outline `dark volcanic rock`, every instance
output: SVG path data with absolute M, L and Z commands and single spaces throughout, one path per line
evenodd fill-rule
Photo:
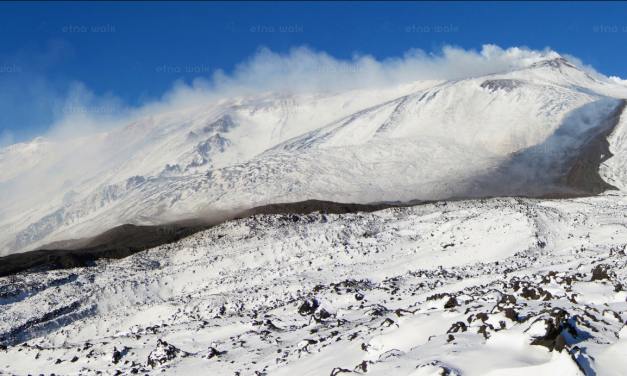
M 591 281 L 600 280 L 604 280 L 604 279 L 608 280 L 610 279 L 608 273 L 608 272 L 611 268 L 611 267 L 607 265 L 599 264 L 592 271 L 592 276 Z
M 318 308 L 319 304 L 316 299 L 311 298 L 313 299 L 308 299 L 306 300 L 300 305 L 299 310 L 299 314 L 303 316 L 312 315 L 315 311 Z
M 209 347 L 207 354 L 203 357 L 206 359 L 211 359 L 216 356 L 219 356 L 221 353 L 219 351 L 212 347 Z
M 459 305 L 456 299 L 452 297 L 445 303 L 444 308 L 447 309 L 455 307 Z
M 153 368 L 164 364 L 174 359 L 181 351 L 177 348 L 160 339 L 159 338 L 157 346 L 149 355 L 148 359 L 147 364 Z
M 566 330 L 576 338 L 576 329 L 567 321 L 570 315 L 564 309 L 557 308 L 550 312 L 550 318 L 544 320 L 547 328 L 545 335 L 534 339 L 530 344 L 533 345 L 545 346 L 551 351 L 556 350 L 560 353 L 567 345 L 565 339 L 561 333 Z
M 493 80 L 487 80 L 482 83 L 480 87 L 490 90 L 490 92 L 494 92 L 498 90 L 503 90 L 507 92 L 510 92 L 516 88 L 522 86 L 524 82 L 520 81 L 511 79 L 497 79 Z
M 102 259 L 121 259 L 154 247 L 172 243 L 220 224 L 228 220 L 253 216 L 259 214 L 295 214 L 304 215 L 319 211 L 324 213 L 341 214 L 363 212 L 372 212 L 396 206 L 387 204 L 368 205 L 337 203 L 327 201 L 309 200 L 301 202 L 282 204 L 273 204 L 211 218 L 199 218 L 169 223 L 164 225 L 152 226 L 138 226 L 127 224 L 116 227 L 92 238 L 79 239 L 52 243 L 41 247 L 37 250 L 0 257 L 0 277 L 16 274 L 31 269 L 45 267 L 53 269 L 67 269 L 92 266 L 95 261 Z

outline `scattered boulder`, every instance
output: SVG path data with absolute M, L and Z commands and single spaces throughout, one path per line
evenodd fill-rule
M 153 368 L 157 367 L 166 363 L 174 359 L 181 351 L 181 350 L 172 345 L 171 345 L 166 342 L 159 339 L 156 348 L 149 355 L 148 359 L 147 364 Z
M 482 334 L 486 340 L 490 338 L 489 333 L 487 330 L 487 325 L 483 325 L 479 327 L 478 334 Z
M 368 369 L 368 365 L 370 364 L 374 364 L 374 362 L 372 361 L 367 361 L 365 360 L 357 366 L 355 367 L 355 371 L 366 373 Z
M 213 357 L 221 355 L 221 353 L 213 347 L 209 347 L 207 354 L 202 358 L 207 359 L 212 359 Z
M 608 272 L 611 268 L 609 265 L 599 264 L 592 271 L 592 276 L 591 281 L 602 280 L 609 280 L 610 278 L 608 274 Z
M 547 328 L 545 335 L 536 338 L 530 343 L 533 345 L 545 346 L 551 351 L 556 350 L 560 353 L 567 345 L 565 339 L 561 333 L 566 330 L 576 338 L 576 329 L 567 321 L 569 317 L 568 312 L 560 308 L 556 308 L 550 312 L 550 317 L 544 320 Z
M 114 347 L 112 357 L 112 361 L 114 364 L 118 364 L 122 357 L 122 356 L 121 352 L 117 350 L 118 349 Z
M 311 298 L 304 301 L 300 306 L 298 311 L 301 316 L 305 316 L 314 314 L 315 310 L 319 307 L 319 303 L 318 302 L 315 298 Z
M 513 308 L 508 308 L 503 310 L 504 314 L 505 313 L 506 318 L 510 319 L 511 321 L 518 322 L 519 318 L 518 312 Z
M 520 296 L 526 299 L 536 300 L 540 299 L 540 295 L 536 293 L 536 290 L 532 288 L 530 289 L 526 287 L 523 287 L 523 290 Z
M 331 317 L 331 314 L 324 309 L 320 309 L 318 312 L 318 317 L 323 320 L 328 318 Z
M 500 303 L 503 304 L 516 304 L 516 299 L 513 295 L 505 294 L 503 294 Z
M 460 331 L 461 329 L 461 332 L 466 332 L 468 328 L 467 327 L 465 323 L 460 321 L 461 322 L 454 323 L 451 327 L 447 332 L 447 334 L 450 333 L 456 333 Z
M 456 299 L 452 297 L 445 303 L 444 307 L 445 309 L 449 309 L 455 307 L 459 305 Z

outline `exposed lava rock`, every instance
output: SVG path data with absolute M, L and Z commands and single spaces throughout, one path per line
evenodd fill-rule
M 319 307 L 319 305 L 318 301 L 314 298 L 310 299 L 308 299 L 303 302 L 300 306 L 298 311 L 300 315 L 305 316 L 314 314 L 315 310 Z
M 112 361 L 114 364 L 118 364 L 122 357 L 122 356 L 121 352 L 117 350 L 118 349 L 114 347 L 113 353 L 112 356 Z
M 207 354 L 204 356 L 203 357 L 203 358 L 208 359 L 212 359 L 213 357 L 221 355 L 221 353 L 213 347 L 209 347 Z
M 610 278 L 608 274 L 608 270 L 609 272 L 611 268 L 609 265 L 599 264 L 592 271 L 592 276 L 591 281 L 600 280 L 609 280 Z
M 323 320 L 328 318 L 331 317 L 331 314 L 329 313 L 324 309 L 320 309 L 318 312 L 318 317 Z
M 445 303 L 444 307 L 445 309 L 449 309 L 455 307 L 459 305 L 456 299 L 452 297 Z
M 519 320 L 519 316 L 517 311 L 512 308 L 508 308 L 503 310 L 503 313 L 504 311 L 506 317 L 512 321 L 516 322 Z
M 467 327 L 465 323 L 460 321 L 461 322 L 454 323 L 451 327 L 447 332 L 447 334 L 450 333 L 456 333 L 460 331 L 461 329 L 461 332 L 465 332 L 467 331 Z
M 147 364 L 153 368 L 157 367 L 166 363 L 174 359 L 182 351 L 166 342 L 159 339 L 156 347 L 149 355 L 148 359 Z
M 510 92 L 516 88 L 522 86 L 524 82 L 520 81 L 511 79 L 495 79 L 491 80 L 487 80 L 482 83 L 480 87 L 490 90 L 490 92 L 494 92 L 498 90 L 503 90 L 507 92 Z
M 545 346 L 551 351 L 556 350 L 560 353 L 567 345 L 565 339 L 561 333 L 565 330 L 568 330 L 572 335 L 574 333 L 576 338 L 576 331 L 568 321 L 569 316 L 568 312 L 560 308 L 556 308 L 550 312 L 550 318 L 544 320 L 547 328 L 545 335 L 534 339 L 530 344 L 533 345 Z

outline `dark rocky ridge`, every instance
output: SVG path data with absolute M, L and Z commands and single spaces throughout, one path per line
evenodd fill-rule
M 283 204 L 273 204 L 233 213 L 229 216 L 224 216 L 210 219 L 202 218 L 191 219 L 157 226 L 139 226 L 127 224 L 113 228 L 97 236 L 90 238 L 54 242 L 41 247 L 37 250 L 0 257 L 0 277 L 16 274 L 30 269 L 46 267 L 57 269 L 66 269 L 91 266 L 96 261 L 100 259 L 121 259 L 142 251 L 162 245 L 172 243 L 220 224 L 228 220 L 252 216 L 258 214 L 309 214 L 316 211 L 321 211 L 332 214 L 342 214 L 362 212 L 371 212 L 385 209 L 396 206 L 389 204 L 363 205 L 359 204 L 347 204 L 314 200 Z
M 627 101 L 623 100 L 619 107 L 609 115 L 600 128 L 601 132 L 597 135 L 594 135 L 588 143 L 583 147 L 578 155 L 571 161 L 571 168 L 566 178 L 564 186 L 575 188 L 582 191 L 593 194 L 598 194 L 607 190 L 617 190 L 619 189 L 606 182 L 601 178 L 598 172 L 600 164 L 604 162 L 613 156 L 609 149 L 609 142 L 607 139 L 613 132 L 624 110 L 627 105 Z

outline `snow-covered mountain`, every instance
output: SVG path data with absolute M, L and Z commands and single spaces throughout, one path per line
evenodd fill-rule
M 506 195 L 538 195 L 559 192 L 579 192 L 560 181 L 577 152 L 609 124 L 605 120 L 620 109 L 627 92 L 627 87 L 599 82 L 563 59 L 538 58 L 535 63 L 519 71 L 461 80 L 415 82 L 387 89 L 293 95 L 277 93 L 227 99 L 172 113 L 144 118 L 119 130 L 61 142 L 39 139 L 7 148 L 0 156 L 0 238 L 4 254 L 29 250 L 53 241 L 90 236 L 124 223 L 153 223 L 222 210 L 233 210 L 271 203 L 315 199 L 363 203 Z
M 540 59 L 526 68 L 507 73 L 454 81 L 417 82 L 385 90 L 292 95 L 274 93 L 220 101 L 195 108 L 143 119 L 117 131 L 61 142 L 39 139 L 5 149 L 0 157 L 1 238 L 5 253 L 25 251 L 49 242 L 87 236 L 123 223 L 154 223 L 265 204 L 315 198 L 345 202 L 405 201 L 471 197 L 463 200 L 430 202 L 367 213 L 260 214 L 230 221 L 178 241 L 118 260 L 99 260 L 90 267 L 54 271 L 52 265 L 0 278 L 0 375 L 52 374 L 69 375 L 185 374 L 190 375 L 467 375 L 625 375 L 627 343 L 627 255 L 627 117 L 623 116 L 627 87 L 597 81 L 563 59 Z M 543 195 L 562 194 L 560 199 L 484 196 Z M 566 194 L 605 192 L 599 196 L 566 198 Z

